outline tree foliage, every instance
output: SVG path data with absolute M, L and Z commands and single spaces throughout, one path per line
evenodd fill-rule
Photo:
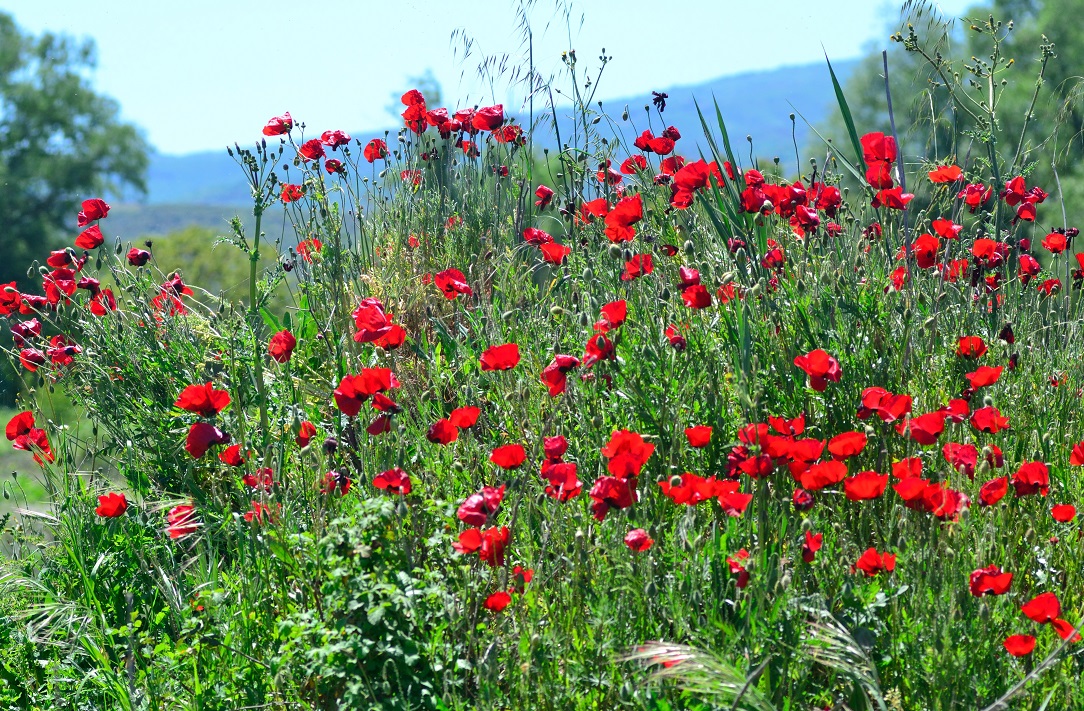
M 48 33 L 35 37 L 21 31 L 9 15 L 0 13 L 0 181 L 4 197 L 0 204 L 0 251 L 5 255 L 0 265 L 0 283 L 15 280 L 28 285 L 37 278 L 27 278 L 25 268 L 41 253 L 42 244 L 57 242 L 61 232 L 74 230 L 79 200 L 116 193 L 123 185 L 145 191 L 144 176 L 148 162 L 148 143 L 135 127 L 120 120 L 117 102 L 94 92 L 87 76 L 96 64 L 94 43 Z

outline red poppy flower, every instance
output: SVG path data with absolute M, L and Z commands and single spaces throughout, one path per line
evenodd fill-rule
M 99 504 L 95 510 L 96 515 L 105 518 L 113 518 L 122 516 L 126 511 L 128 507 L 127 499 L 123 493 L 110 493 L 98 497 Z
M 814 464 L 800 474 L 799 482 L 804 489 L 811 491 L 817 491 L 832 485 L 837 484 L 844 480 L 847 475 L 847 467 L 843 462 L 832 461 Z
M 498 447 L 493 450 L 490 457 L 490 461 L 503 469 L 509 470 L 518 468 L 522 465 L 526 458 L 526 452 L 522 445 L 516 444 L 511 444 Z
M 373 482 L 374 487 L 394 494 L 398 494 L 404 496 L 412 492 L 412 484 L 410 479 L 405 471 L 398 467 L 394 467 L 391 469 L 383 472 L 375 476 Z
M 271 337 L 268 348 L 268 351 L 271 358 L 280 363 L 287 363 L 291 358 L 292 352 L 297 343 L 295 337 L 287 330 L 282 330 Z
M 993 367 L 985 366 L 981 366 L 975 371 L 964 375 L 969 380 L 972 390 L 991 385 L 997 382 L 1003 370 L 1002 366 Z
M 1009 418 L 1002 416 L 999 410 L 992 406 L 988 406 L 975 410 L 972 414 L 970 420 L 973 427 L 980 431 L 995 434 L 1000 431 L 1009 428 Z
M 260 468 L 253 474 L 247 474 L 242 477 L 242 483 L 246 486 L 253 489 L 259 489 L 265 491 L 270 491 L 274 485 L 273 472 L 271 468 Z
M 1049 471 L 1047 465 L 1040 461 L 1024 462 L 1012 478 L 1011 483 L 1014 488 L 1016 497 L 1038 494 L 1045 496 L 1049 493 Z
M 540 246 L 554 241 L 552 236 L 543 230 L 532 227 L 528 227 L 524 229 L 523 235 L 526 242 L 532 245 Z
M 434 275 L 434 283 L 438 289 L 442 291 L 446 299 L 453 300 L 457 298 L 459 294 L 473 295 L 473 290 L 467 284 L 465 275 L 460 271 L 452 267 Z
M 959 166 L 953 165 L 947 166 L 940 166 L 934 170 L 929 172 L 929 178 L 932 183 L 948 183 L 958 181 L 962 176 L 962 171 Z
M 491 517 L 495 515 L 503 500 L 505 489 L 505 485 L 498 488 L 484 486 L 481 492 L 469 496 L 457 510 L 457 517 L 469 526 L 479 527 L 485 525 Z
M 749 554 L 745 549 L 741 549 L 733 556 L 727 556 L 726 562 L 732 575 L 737 575 L 736 587 L 741 589 L 747 586 L 750 578 L 749 574 L 745 566 L 745 561 L 749 560 Z
M 197 529 L 199 525 L 195 518 L 195 506 L 188 504 L 183 504 L 173 507 L 167 514 L 167 533 L 171 539 L 177 539 L 194 533 Z
M 921 445 L 930 445 L 935 444 L 938 438 L 943 431 L 946 417 L 944 413 L 938 411 L 911 418 L 900 423 L 900 432 L 907 428 L 911 439 Z
M 613 432 L 607 444 L 601 448 L 602 455 L 609 460 L 608 470 L 612 476 L 623 478 L 639 475 L 643 466 L 652 455 L 655 449 L 655 445 L 645 441 L 640 434 L 627 430 L 620 430 Z
M 490 347 L 483 352 L 480 358 L 481 370 L 483 371 L 508 370 L 514 368 L 518 363 L 520 359 L 519 346 L 515 343 L 509 343 Z
M 682 293 L 682 299 L 684 304 L 688 307 L 694 309 L 703 309 L 711 306 L 712 300 L 710 292 L 702 284 L 694 284 L 684 289 Z
M 289 203 L 297 201 L 304 197 L 304 189 L 302 185 L 286 183 L 283 186 L 281 193 L 281 199 L 283 203 Z
M 12 441 L 21 436 L 27 435 L 35 427 L 35 417 L 31 411 L 25 411 L 19 413 L 10 419 L 6 426 L 5 433 L 8 440 Z
M 794 364 L 806 373 L 809 377 L 809 384 L 816 392 L 822 392 L 826 390 L 828 381 L 839 382 L 842 374 L 841 367 L 837 359 L 821 349 L 816 349 L 806 354 L 795 357 Z
M 1007 652 L 1014 657 L 1021 657 L 1026 656 L 1032 653 L 1036 645 L 1036 638 L 1030 635 L 1025 635 L 1014 635 L 1010 636 L 1004 640 L 1003 645 Z
M 228 391 L 214 389 L 213 384 L 209 382 L 204 385 L 189 385 L 181 392 L 174 406 L 187 411 L 192 412 L 204 417 L 212 417 L 216 415 L 228 406 L 231 400 Z
M 827 444 L 828 449 L 835 459 L 839 460 L 843 460 L 858 454 L 864 449 L 867 443 L 867 438 L 865 434 L 861 432 L 852 431 L 839 434 L 829 440 Z
M 1076 517 L 1077 511 L 1074 505 L 1066 504 L 1058 504 L 1051 508 L 1051 514 L 1056 521 L 1063 523 L 1071 522 Z
M 539 185 L 535 191 L 535 196 L 539 198 L 535 203 L 539 210 L 545 210 L 548 206 L 554 194 L 554 191 L 545 185 Z
M 501 612 L 511 603 L 511 597 L 509 593 L 504 591 L 498 591 L 489 595 L 483 603 L 484 608 L 492 612 Z
M 487 107 L 482 107 L 473 113 L 471 120 L 471 125 L 476 129 L 486 131 L 492 131 L 498 128 L 503 124 L 505 119 L 503 109 L 503 105 L 500 104 Z
M 440 419 L 429 427 L 426 437 L 431 442 L 442 445 L 446 445 L 457 440 L 459 432 L 458 428 L 449 419 Z
M 604 360 L 614 360 L 616 356 L 612 342 L 604 335 L 599 333 L 588 340 L 585 349 L 585 355 L 583 359 L 583 365 L 590 368 L 597 362 Z
M 684 431 L 690 446 L 696 448 L 702 448 L 709 444 L 713 431 L 712 427 L 704 425 L 700 425 L 687 428 Z
M 871 202 L 871 207 L 878 208 L 883 206 L 890 209 L 905 210 L 907 205 L 915 196 L 909 193 L 903 193 L 901 186 L 895 186 L 897 187 L 880 190 L 874 197 Z
M 562 264 L 564 260 L 572 251 L 570 247 L 554 242 L 540 245 L 540 250 L 545 262 L 558 265 Z
M 1077 642 L 1081 641 L 1082 637 L 1080 633 L 1076 631 L 1076 627 L 1071 623 L 1066 620 L 1058 618 L 1053 620 L 1051 624 L 1059 636 L 1064 640 L 1071 642 Z
M 625 263 L 625 269 L 620 278 L 623 281 L 629 281 L 653 273 L 653 260 L 651 254 L 637 254 Z
M 374 138 L 367 143 L 363 151 L 363 156 L 368 163 L 373 163 L 377 160 L 381 160 L 386 158 L 388 154 L 388 149 L 384 140 L 378 138 Z
M 806 531 L 804 535 L 804 541 L 802 547 L 802 557 L 804 562 L 809 563 L 813 563 L 817 552 L 821 549 L 823 542 L 823 534 L 820 533 L 814 534 L 810 531 Z
M 593 502 L 591 506 L 593 516 L 600 521 L 604 520 L 608 511 L 612 508 L 620 510 L 629 507 L 638 500 L 635 488 L 636 484 L 636 477 L 632 476 L 627 479 L 614 476 L 602 476 L 595 483 L 589 493 Z
M 957 193 L 957 199 L 962 199 L 969 208 L 971 213 L 974 213 L 977 208 L 989 200 L 992 193 L 992 188 L 986 188 L 984 184 L 980 183 L 968 184 L 961 190 Z
M 896 557 L 894 554 L 886 552 L 880 554 L 875 548 L 871 547 L 865 551 L 855 564 L 854 568 L 860 570 L 868 577 L 873 577 L 882 572 L 891 572 L 895 569 Z
M 1033 621 L 1041 624 L 1051 622 L 1060 616 L 1061 612 L 1061 607 L 1060 602 L 1056 594 L 1052 592 L 1046 592 L 1035 597 L 1021 607 L 1022 612 Z
M 106 218 L 110 209 L 109 205 L 99 198 L 92 198 L 81 202 L 81 210 L 77 216 L 78 226 L 81 228 L 86 226 L 95 221 Z
M 638 528 L 630 531 L 624 538 L 624 542 L 629 549 L 636 552 L 643 552 L 651 548 L 654 542 L 649 536 L 647 532 L 643 529 Z
M 792 505 L 799 511 L 806 511 L 812 508 L 815 503 L 815 499 L 811 493 L 801 488 L 796 488 L 792 495 Z
M 84 249 L 94 249 L 103 244 L 105 240 L 100 230 L 99 226 L 95 224 L 83 231 L 75 240 L 75 246 Z
M 864 471 L 843 481 L 846 499 L 853 501 L 868 500 L 880 497 L 886 489 L 888 481 L 888 474 L 882 475 L 872 471 Z
M 643 218 L 643 201 L 640 193 L 633 196 L 621 199 L 605 216 L 606 236 L 612 242 L 618 243 L 632 240 L 635 235 L 635 231 L 631 226 Z
M 987 346 L 981 337 L 977 336 L 966 336 L 959 338 L 956 353 L 957 357 L 979 358 L 987 352 Z
M 360 373 L 355 375 L 349 374 L 343 377 L 338 387 L 333 393 L 334 400 L 338 408 L 345 414 L 352 417 L 358 414 L 363 403 L 375 393 L 384 392 L 390 389 L 399 387 L 399 382 L 389 368 L 363 368 Z
M 963 225 L 954 224 L 951 220 L 944 218 L 938 218 L 932 221 L 932 229 L 936 234 L 945 239 L 952 240 L 958 238 L 963 229 Z
M 127 259 L 130 265 L 138 267 L 143 266 L 150 260 L 151 256 L 149 251 L 133 248 L 127 252 Z
M 996 565 L 991 565 L 986 568 L 973 571 L 969 578 L 969 588 L 972 595 L 976 597 L 981 597 L 985 595 L 1003 595 L 1009 590 L 1014 573 L 1004 571 Z
M 218 454 L 218 458 L 224 463 L 229 466 L 235 467 L 242 466 L 246 460 L 241 453 L 241 444 L 233 444 Z
M 543 369 L 540 380 L 547 385 L 550 396 L 554 397 L 564 392 L 567 384 L 567 373 L 580 365 L 580 361 L 573 356 L 564 354 L 557 354 L 552 362 Z
M 274 117 L 268 120 L 262 131 L 264 136 L 276 136 L 286 134 L 290 132 L 294 124 L 293 120 L 289 112 L 285 112 L 283 115 Z
M 199 422 L 192 425 L 186 439 L 185 449 L 192 457 L 197 459 L 201 458 L 212 445 L 223 444 L 228 444 L 230 440 L 230 435 L 208 423 Z
M 984 506 L 991 506 L 997 503 L 1007 494 L 1009 482 L 1008 477 L 1001 477 L 985 482 L 980 489 L 980 503 Z
M 306 161 L 316 160 L 325 156 L 324 147 L 319 139 L 312 139 L 302 144 L 298 149 L 298 153 L 301 158 Z
M 548 482 L 545 491 L 547 495 L 563 503 L 579 495 L 582 490 L 582 484 L 577 476 L 577 465 L 573 463 L 565 463 L 561 462 L 544 467 L 542 475 Z
M 470 428 L 476 424 L 481 412 L 480 408 L 472 406 L 468 406 L 454 409 L 450 414 L 448 419 L 456 428 L 463 429 Z
M 714 485 L 714 493 L 717 500 L 724 513 L 730 517 L 740 517 L 747 508 L 752 499 L 752 494 L 738 492 L 740 485 L 738 481 L 717 481 Z

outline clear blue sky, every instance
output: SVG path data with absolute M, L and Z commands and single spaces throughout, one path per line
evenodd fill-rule
M 406 0 L 376 4 L 368 0 L 325 0 L 312 4 L 241 0 L 8 0 L 3 7 L 24 30 L 60 32 L 95 40 L 100 60 L 92 78 L 95 88 L 119 100 L 124 118 L 141 126 L 154 147 L 167 154 L 220 149 L 235 141 L 245 143 L 257 138 L 265 119 L 287 110 L 317 131 L 333 128 L 355 131 L 390 126 L 389 97 L 408 88 L 408 78 L 431 69 L 443 88 L 446 103 L 458 105 L 497 101 L 518 105 L 520 100 L 498 79 L 495 96 L 477 74 L 478 61 L 485 56 L 507 53 L 511 64 L 518 64 L 523 55 L 514 0 L 477 3 L 452 0 Z M 571 44 L 564 20 L 554 15 L 555 0 L 537 0 L 529 12 L 535 36 L 535 63 L 545 75 L 560 69 L 560 51 L 574 47 L 582 65 L 595 66 L 602 46 L 613 59 L 603 75 L 597 98 L 616 98 L 677 85 L 692 84 L 725 75 L 821 60 L 823 47 L 833 60 L 858 56 L 871 43 L 882 48 L 899 17 L 899 4 L 874 0 L 702 0 L 661 2 L 657 0 L 581 0 L 573 5 Z M 940 0 L 943 12 L 958 17 L 972 0 Z M 458 28 L 473 39 L 472 55 L 463 60 L 463 41 L 451 37 Z

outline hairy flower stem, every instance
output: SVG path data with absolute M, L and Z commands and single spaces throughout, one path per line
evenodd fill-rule
M 249 255 L 249 313 L 257 346 L 254 350 L 254 371 L 258 395 L 258 403 L 260 415 L 262 450 L 266 448 L 269 431 L 267 408 L 268 399 L 263 376 L 263 357 L 262 350 L 259 346 L 260 324 L 259 306 L 257 298 L 257 276 L 263 207 L 260 203 L 253 210 L 255 219 L 253 247 Z

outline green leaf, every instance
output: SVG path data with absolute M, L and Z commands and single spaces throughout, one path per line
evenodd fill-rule
M 276 332 L 283 330 L 281 325 L 277 318 L 265 307 L 260 307 L 260 313 L 264 322 L 268 327 Z
M 855 164 L 861 167 L 863 173 L 867 172 L 864 160 L 864 155 L 859 137 L 858 136 L 851 112 L 840 84 L 833 69 L 831 64 L 826 55 L 826 60 L 830 73 L 837 101 L 849 135 L 857 159 Z

